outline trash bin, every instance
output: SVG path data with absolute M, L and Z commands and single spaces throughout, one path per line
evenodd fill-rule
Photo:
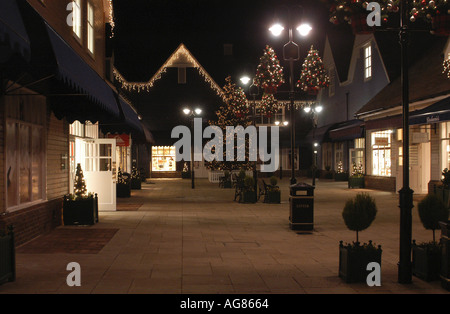
M 290 186 L 290 215 L 289 219 L 290 223 L 290 228 L 293 230 L 303 230 L 308 231 L 313 230 L 314 224 L 314 191 L 315 187 L 304 183 L 298 183 Z

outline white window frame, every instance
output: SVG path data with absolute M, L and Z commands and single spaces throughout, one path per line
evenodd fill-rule
M 93 5 L 90 1 L 88 1 L 87 6 L 87 17 L 86 21 L 87 29 L 87 47 L 91 54 L 94 55 L 95 51 L 95 9 Z
M 372 77 L 372 47 L 370 43 L 363 47 L 364 59 L 364 80 L 367 81 L 371 79 Z

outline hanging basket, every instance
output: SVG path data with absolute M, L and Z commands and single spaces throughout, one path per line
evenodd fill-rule
M 275 94 L 277 91 L 277 86 L 269 85 L 270 86 L 266 86 L 264 89 L 265 93 L 270 94 Z
M 367 15 L 365 14 L 357 14 L 351 17 L 351 24 L 353 32 L 354 35 L 359 34 L 368 34 L 373 33 L 373 28 L 368 26 L 367 21 Z
M 448 14 L 439 14 L 433 17 L 432 18 L 432 32 L 434 35 L 441 36 L 449 36 L 450 34 L 450 15 Z

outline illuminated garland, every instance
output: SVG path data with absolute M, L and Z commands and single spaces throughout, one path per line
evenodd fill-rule
M 266 45 L 263 56 L 260 59 L 260 63 L 257 68 L 257 71 L 255 81 L 256 85 L 264 89 L 266 93 L 274 94 L 279 86 L 285 82 L 283 76 L 283 67 L 280 66 L 280 63 L 274 50 L 270 46 Z
M 113 4 L 112 1 L 114 0 L 108 0 L 109 6 L 109 23 L 111 27 L 111 34 L 110 38 L 113 38 L 114 36 L 115 21 L 114 20 Z
M 442 73 L 447 75 L 447 78 L 450 79 L 450 54 L 449 56 L 445 61 L 444 59 L 443 66 L 443 71 Z
M 136 91 L 138 92 L 145 91 L 149 92 L 150 88 L 154 86 L 155 81 L 161 79 L 163 73 L 165 73 L 169 67 L 176 67 L 175 61 L 181 57 L 181 56 L 187 59 L 187 60 L 193 67 L 197 69 L 199 73 L 215 92 L 219 96 L 224 100 L 224 95 L 222 90 L 217 84 L 193 56 L 190 52 L 184 45 L 185 44 L 181 44 L 176 50 L 148 82 L 128 82 L 119 72 L 116 68 L 113 69 L 113 73 L 116 80 L 121 84 L 123 88 L 129 91 Z

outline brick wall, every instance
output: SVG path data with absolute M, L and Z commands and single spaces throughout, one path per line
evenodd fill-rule
M 394 177 L 390 177 L 374 176 L 366 175 L 365 178 L 365 188 L 392 192 L 396 192 L 396 178 Z

